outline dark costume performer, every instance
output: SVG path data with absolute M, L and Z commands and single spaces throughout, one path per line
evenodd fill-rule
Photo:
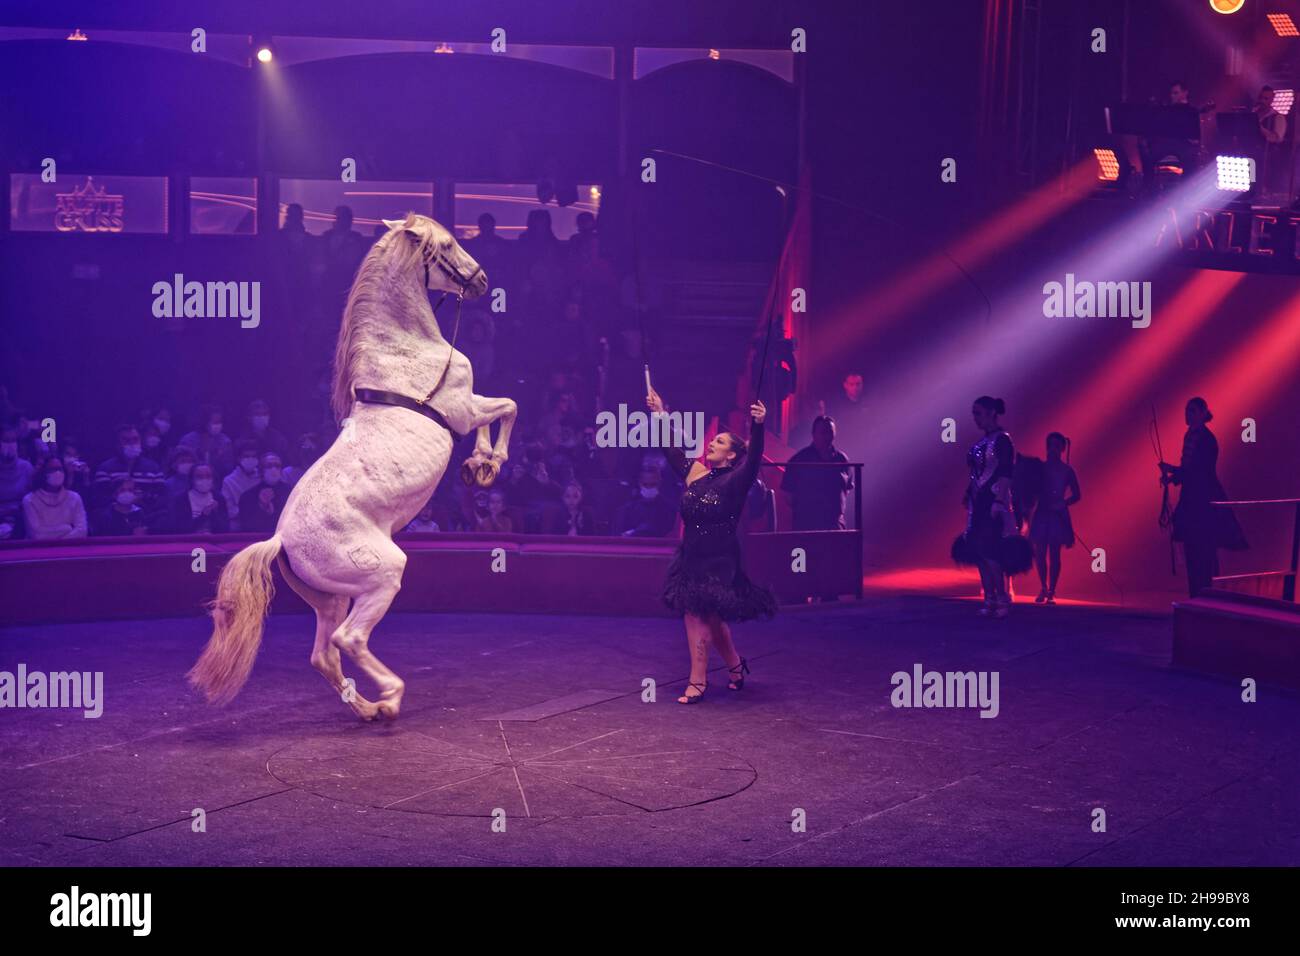
M 776 601 L 771 590 L 753 583 L 743 571 L 737 525 L 762 460 L 764 424 L 751 419 L 751 433 L 747 452 L 741 464 L 716 467 L 686 486 L 679 509 L 684 523 L 684 536 L 670 567 L 663 593 L 663 602 L 677 613 L 689 613 L 706 618 L 715 613 L 724 621 L 739 621 L 775 615 Z M 664 449 L 669 466 L 683 481 L 691 468 L 681 447 Z
M 1070 515 L 1068 492 L 1072 492 L 1075 499 L 1078 495 L 1078 481 L 1072 466 L 1058 459 L 1048 459 L 1042 465 L 1042 485 L 1038 501 L 1034 510 L 1029 532 L 1029 540 L 1048 546 L 1072 548 L 1075 542 L 1075 536 Z
M 1241 528 L 1230 508 L 1212 506 L 1211 501 L 1226 499 L 1227 495 L 1216 474 L 1218 442 L 1208 428 L 1203 424 L 1188 428 L 1184 440 L 1180 465 L 1167 467 L 1168 481 L 1181 487 L 1178 503 L 1173 514 L 1173 540 L 1183 542 L 1190 596 L 1195 597 L 1200 590 L 1210 587 L 1213 579 L 1219 572 L 1217 549 L 1246 550 L 1249 546 Z
M 998 566 L 1003 574 L 1018 574 L 1032 567 L 1032 546 L 1017 531 L 1012 498 L 1012 481 L 1015 457 L 1015 449 L 1009 434 L 999 427 L 984 436 L 971 447 L 967 457 L 970 479 L 965 498 L 968 516 L 966 529 L 952 544 L 952 557 L 957 563 L 965 565 L 993 564 Z

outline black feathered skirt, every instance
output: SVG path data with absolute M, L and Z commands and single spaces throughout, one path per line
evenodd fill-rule
M 740 621 L 773 617 L 776 612 L 776 598 L 771 590 L 750 580 L 741 565 L 739 544 L 733 539 L 729 546 L 720 548 L 700 547 L 701 542 L 683 543 L 678 549 L 668 571 L 662 597 L 664 604 L 677 613 L 708 617 L 715 614 L 724 621 Z
M 1031 542 L 1020 534 L 1004 535 L 1002 518 L 992 514 L 992 496 L 981 493 L 972 512 L 968 529 L 954 539 L 951 549 L 951 557 L 957 564 L 971 566 L 990 561 L 999 565 L 1005 574 L 1015 575 L 1028 571 L 1033 565 L 1033 551 Z

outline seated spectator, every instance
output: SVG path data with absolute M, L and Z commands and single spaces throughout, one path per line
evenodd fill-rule
M 238 466 L 232 469 L 223 479 L 221 491 L 231 523 L 232 530 L 243 530 L 239 518 L 239 510 L 242 497 L 245 492 L 261 483 L 258 467 L 259 463 L 256 446 L 249 442 L 241 442 L 238 448 Z
M 177 497 L 187 492 L 191 486 L 191 474 L 196 464 L 196 457 L 193 451 L 187 447 L 179 446 L 172 450 L 168 466 L 168 476 L 164 483 L 166 498 L 169 503 Z
M 190 475 L 190 488 L 172 499 L 170 527 L 173 533 L 181 534 L 204 533 L 223 533 L 229 531 L 229 520 L 224 501 L 219 494 L 214 493 L 214 472 L 210 465 L 196 464 Z
M 92 492 L 92 501 L 101 505 L 107 504 L 110 491 L 116 487 L 117 483 L 126 478 L 133 479 L 134 491 L 138 505 L 147 511 L 155 506 L 163 496 L 164 476 L 161 466 L 153 459 L 144 455 L 140 433 L 134 425 L 121 425 L 117 430 L 119 454 L 101 463 L 96 470 Z
M 434 517 L 435 506 L 432 497 L 423 507 L 419 513 L 403 530 L 409 532 L 422 532 L 427 533 L 440 531 L 440 527 Z
M 160 462 L 164 461 L 166 457 L 166 450 L 163 445 L 161 432 L 152 421 L 138 429 L 141 435 L 144 455 L 155 461 Z
M 149 514 L 137 501 L 138 496 L 135 480 L 129 477 L 122 477 L 110 483 L 110 504 L 96 512 L 92 524 L 92 533 L 96 536 L 127 536 L 149 534 Z
M 223 475 L 229 472 L 233 466 L 234 450 L 233 442 L 228 435 L 224 434 L 224 422 L 222 410 L 215 406 L 205 406 L 200 413 L 199 427 L 181 438 L 179 444 L 192 450 L 196 457 L 196 462 L 211 465 L 216 475 Z
M 596 534 L 596 519 L 591 509 L 583 505 L 583 488 L 578 482 L 569 482 L 565 488 L 560 506 L 549 506 L 544 512 L 542 528 L 543 533 L 556 535 L 581 536 Z
M 486 514 L 479 515 L 476 530 L 481 532 L 510 533 L 515 530 L 513 519 L 506 509 L 506 495 L 502 490 L 494 489 L 487 494 Z
M 159 453 L 153 456 L 162 460 L 171 450 L 175 448 L 180 437 L 178 433 L 172 430 L 172 415 L 170 410 L 164 406 L 150 412 L 145 421 L 145 425 L 152 424 L 160 436 Z
M 90 494 L 92 486 L 93 476 L 89 465 L 80 453 L 80 442 L 75 438 L 69 438 L 58 442 L 59 454 L 64 464 L 66 477 L 65 487 L 79 494 L 85 502 Z
M 239 503 L 239 530 L 269 534 L 274 532 L 289 494 L 290 487 L 282 478 L 282 461 L 278 455 L 268 452 L 261 459 L 261 482 L 242 493 Z
M 621 536 L 666 537 L 673 528 L 676 515 L 676 508 L 666 495 L 662 494 L 662 474 L 659 469 L 647 466 L 641 469 L 638 485 L 633 497 L 620 508 L 615 524 L 615 529 Z
M 562 392 L 548 400 L 549 409 L 538 418 L 537 429 L 547 450 L 563 446 L 570 449 L 575 446 L 584 424 L 576 409 L 576 397 L 570 392 Z
M 34 490 L 25 496 L 22 501 L 27 538 L 37 540 L 48 540 L 82 538 L 87 536 L 87 516 L 81 495 L 67 489 L 64 463 L 55 456 L 45 460 L 37 472 Z
M 42 439 L 42 416 L 36 415 L 20 414 L 18 421 L 18 450 L 19 456 L 34 464 L 41 463 L 52 451 L 51 447 Z
M 256 447 L 258 454 L 273 453 L 280 457 L 282 461 L 289 456 L 289 444 L 284 435 L 272 427 L 269 404 L 260 398 L 250 403 L 248 408 L 246 427 L 237 444 L 249 443 Z
M 19 437 L 18 428 L 7 424 L 0 432 L 0 540 L 22 537 L 22 501 L 31 489 L 35 469 L 32 463 L 18 455 Z
M 290 464 L 284 468 L 284 477 L 291 487 L 297 483 L 305 472 L 309 469 L 322 454 L 323 450 L 320 436 L 313 431 L 300 435 L 297 444 L 297 450 L 296 464 Z
M 545 453 L 541 444 L 534 442 L 527 446 L 524 453 L 524 462 L 512 466 L 507 488 L 512 502 L 528 511 L 539 513 L 545 505 L 559 502 L 563 489 L 550 478 L 545 461 Z

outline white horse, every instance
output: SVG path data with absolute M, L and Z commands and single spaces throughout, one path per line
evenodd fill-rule
M 274 591 L 271 563 L 277 561 L 286 581 L 316 612 L 316 631 L 310 662 L 362 719 L 397 718 L 405 683 L 368 649 L 368 639 L 400 588 L 407 555 L 391 540 L 423 507 L 444 475 L 454 445 L 450 429 L 463 434 L 477 429 L 476 448 L 461 470 L 466 483 L 492 484 L 507 458 L 507 448 L 517 409 L 514 400 L 473 395 L 471 363 L 441 335 L 425 289 L 476 298 L 488 288 L 485 273 L 444 227 L 427 217 L 411 214 L 403 221 L 384 221 L 389 230 L 366 255 L 351 289 L 340 330 L 334 365 L 333 411 L 342 428 L 338 438 L 292 489 L 272 538 L 244 548 L 223 567 L 213 605 L 214 633 L 187 677 L 212 703 L 228 703 L 245 683 L 260 645 L 265 616 Z M 341 650 L 378 686 L 378 702 L 366 701 L 342 672 Z M 495 445 L 491 443 L 490 424 L 502 422 Z

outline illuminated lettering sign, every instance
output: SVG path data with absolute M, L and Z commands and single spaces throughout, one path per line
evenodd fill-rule
M 105 187 L 96 187 L 92 177 L 87 177 L 84 184 L 68 193 L 56 193 L 55 229 L 61 232 L 122 232 L 125 224 L 124 196 L 108 194 Z

